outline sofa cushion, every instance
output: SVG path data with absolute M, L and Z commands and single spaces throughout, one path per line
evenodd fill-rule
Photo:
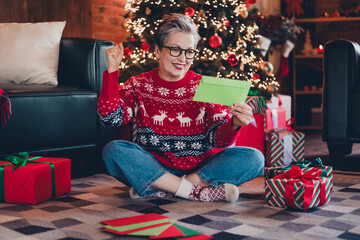
M 0 84 L 4 84 L 8 83 L 15 84 L 44 84 L 57 85 L 57 76 L 59 53 L 60 40 L 65 26 L 65 22 L 42 22 L 40 23 L 0 23 Z

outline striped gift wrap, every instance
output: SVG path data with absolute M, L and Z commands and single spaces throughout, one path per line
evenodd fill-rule
M 266 202 L 268 205 L 285 208 L 288 208 L 285 197 L 285 187 L 288 182 L 294 179 L 282 179 L 284 178 L 276 179 L 272 178 L 265 181 L 265 186 Z M 293 206 L 297 209 L 306 210 L 304 206 L 304 201 L 305 183 L 299 180 L 294 184 L 294 193 Z M 320 202 L 320 180 L 311 180 L 315 185 L 312 194 L 311 201 L 307 209 L 323 205 Z M 325 185 L 325 200 L 324 205 L 330 202 L 332 187 L 333 189 L 333 180 L 332 176 L 330 177 L 321 177 L 321 178 Z
M 269 135 L 268 140 L 266 144 L 265 161 L 265 165 L 268 167 L 274 167 L 286 165 L 290 165 L 284 163 L 293 161 L 298 162 L 304 160 L 305 150 L 305 134 L 301 132 L 293 131 L 286 130 L 282 130 L 279 132 L 272 132 L 268 133 Z M 285 143 L 283 138 L 279 136 L 283 131 L 287 131 L 289 135 L 292 134 L 292 143 Z M 292 159 L 286 159 L 287 157 Z

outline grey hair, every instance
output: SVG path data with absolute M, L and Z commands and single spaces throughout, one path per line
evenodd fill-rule
M 198 43 L 200 39 L 197 28 L 191 18 L 185 15 L 176 13 L 172 13 L 164 16 L 161 23 L 159 25 L 157 31 L 155 35 L 155 44 L 161 49 L 162 49 L 171 34 L 179 32 L 192 33 L 195 38 L 195 45 L 194 47 L 196 48 Z

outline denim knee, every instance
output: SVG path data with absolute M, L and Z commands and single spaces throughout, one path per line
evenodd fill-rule
M 264 169 L 265 159 L 263 153 L 259 150 L 254 148 L 253 150 L 254 150 L 253 156 L 251 157 L 253 164 L 253 168 L 259 169 L 258 170 L 260 174 L 259 176 L 263 174 Z

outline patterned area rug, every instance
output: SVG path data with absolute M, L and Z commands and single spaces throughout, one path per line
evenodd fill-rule
M 99 174 L 84 178 L 72 180 L 72 191 L 68 194 L 37 205 L 0 204 L 0 239 L 95 239 L 118 239 L 127 240 L 148 239 L 144 237 L 137 237 L 119 236 L 101 231 L 100 221 L 149 213 L 159 213 L 177 221 L 178 224 L 212 236 L 217 240 L 266 239 L 360 239 L 360 174 L 351 175 L 339 173 L 334 173 L 334 187 L 330 204 L 325 206 L 308 210 L 308 212 L 293 211 L 265 205 L 264 180 L 261 176 L 241 186 L 240 199 L 234 204 L 222 202 L 218 203 L 201 203 L 184 200 L 179 198 L 161 199 L 130 199 L 128 193 L 129 189 L 106 174 Z

